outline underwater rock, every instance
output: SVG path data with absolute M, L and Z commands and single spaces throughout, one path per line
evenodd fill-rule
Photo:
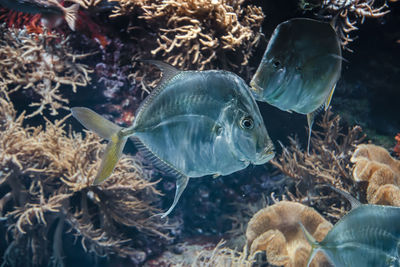
M 400 161 L 391 157 L 388 151 L 382 147 L 370 144 L 364 144 L 358 146 L 351 159 L 351 162 L 355 164 L 353 172 L 353 177 L 355 181 L 368 181 L 367 196 L 368 203 L 373 204 L 400 206 Z
M 333 226 L 313 209 L 299 203 L 286 201 L 282 201 L 258 211 L 249 222 L 246 233 L 248 250 L 251 256 L 254 256 L 257 251 L 266 251 L 267 258 L 268 262 L 274 265 L 281 265 L 288 267 L 306 266 L 311 247 L 308 243 L 299 224 L 300 221 L 305 227 L 317 240 L 321 241 Z M 329 266 L 326 258 L 321 255 L 317 255 L 316 259 L 312 262 L 311 266 Z

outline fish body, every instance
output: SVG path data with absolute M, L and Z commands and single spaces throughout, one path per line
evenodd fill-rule
M 48 24 L 52 23 L 56 23 L 58 18 L 64 18 L 71 29 L 75 31 L 75 25 L 77 17 L 77 14 L 79 7 L 78 3 L 66 8 L 67 7 L 62 6 L 57 0 L 0 0 L 0 5 L 8 9 L 20 12 L 32 14 L 40 14 L 46 19 Z
M 400 208 L 392 206 L 371 205 L 362 205 L 352 210 L 338 222 L 321 242 L 316 242 L 304 229 L 306 236 L 313 248 L 309 261 L 309 265 L 313 257 L 317 251 L 321 250 L 330 260 L 335 266 L 358 267 L 372 266 L 377 267 L 382 266 L 400 266 Z
M 278 25 L 271 37 L 261 62 L 250 84 L 256 100 L 266 102 L 284 111 L 293 111 L 302 114 L 307 114 L 311 135 L 311 128 L 315 112 L 321 107 L 328 108 L 336 83 L 340 76 L 342 60 L 340 42 L 335 31 L 329 23 L 303 18 L 296 18 L 284 22 Z
M 126 138 L 132 136 L 139 140 L 141 146 L 162 164 L 164 168 L 177 176 L 177 190 L 173 205 L 164 215 L 172 211 L 184 189 L 189 178 L 200 177 L 207 175 L 227 175 L 247 167 L 250 163 L 257 164 L 263 164 L 274 157 L 273 145 L 269 137 L 257 105 L 246 83 L 239 77 L 232 73 L 224 71 L 179 71 L 162 62 L 152 62 L 163 70 L 163 81 L 142 104 L 136 116 L 132 127 L 124 129 L 113 125 L 92 111 L 84 108 L 73 108 L 72 113 L 81 123 L 101 136 L 111 140 L 106 150 L 102 165 L 95 183 L 101 182 L 110 175 L 119 157 Z

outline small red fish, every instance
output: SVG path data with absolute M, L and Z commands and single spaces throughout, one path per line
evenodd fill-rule
M 75 31 L 75 26 L 77 18 L 77 13 L 79 8 L 79 4 L 74 4 L 68 7 L 63 6 L 56 0 L 0 0 L 0 5 L 8 9 L 20 12 L 32 14 L 41 14 L 42 19 L 44 24 L 48 27 L 54 27 L 59 25 L 62 17 L 66 21 L 71 30 Z

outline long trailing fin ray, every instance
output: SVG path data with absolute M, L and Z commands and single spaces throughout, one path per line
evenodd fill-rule
M 315 111 L 307 114 L 308 131 L 308 136 L 307 151 L 307 155 L 309 155 L 310 146 L 311 140 L 312 127 L 314 122 L 315 115 Z
M 76 27 L 77 15 L 78 17 L 79 4 L 74 4 L 69 7 L 64 8 L 64 16 L 65 20 L 72 31 L 75 31 Z
M 175 196 L 173 202 L 171 206 L 161 217 L 162 218 L 164 218 L 171 213 L 174 208 L 178 202 L 182 194 L 188 183 L 189 179 L 189 177 L 182 175 L 177 178 L 176 185 L 176 189 Z
M 103 155 L 101 165 L 94 181 L 92 185 L 97 185 L 101 183 L 107 179 L 112 173 L 118 161 L 122 154 L 123 149 L 127 140 L 127 137 L 121 136 L 119 132 L 112 137 L 110 141 L 107 145 Z
M 162 71 L 162 78 L 158 85 L 154 88 L 150 94 L 142 103 L 137 110 L 136 114 L 135 115 L 135 121 L 140 121 L 140 118 L 142 113 L 150 103 L 152 103 L 153 99 L 159 95 L 163 90 L 165 87 L 166 83 L 179 74 L 181 71 L 168 64 L 161 61 L 153 60 L 140 60 L 140 61 L 155 65 L 156 66 Z
M 74 118 L 75 118 L 85 127 L 89 130 L 97 134 L 104 139 L 110 140 L 113 135 L 121 131 L 123 128 L 109 121 L 100 115 L 88 108 L 82 107 L 75 107 L 71 108 L 71 112 Z
M 309 256 L 307 262 L 307 267 L 309 267 L 315 255 L 320 249 L 321 246 L 320 245 L 315 239 L 307 230 L 301 222 L 298 222 L 300 227 L 302 230 L 304 234 L 306 239 L 311 246 L 312 248 Z

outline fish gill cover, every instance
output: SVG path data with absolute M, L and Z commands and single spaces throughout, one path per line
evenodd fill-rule
M 376 95 L 385 100 L 389 109 L 389 99 L 398 103 L 398 90 L 387 99 L 386 91 L 367 86 L 393 88 L 400 69 L 394 62 L 393 51 L 399 51 L 400 32 L 392 27 L 399 21 L 398 3 L 364 0 L 328 1 L 285 1 L 284 7 L 280 1 L 212 0 L 208 1 L 194 0 L 163 1 L 159 0 L 73 0 L 59 2 L 65 7 L 80 4 L 74 32 L 63 19 L 57 27 L 46 24 L 41 14 L 33 15 L 2 9 L 0 13 L 0 119 L 0 232 L 5 238 L 0 240 L 0 249 L 4 266 L 95 266 L 113 266 L 120 264 L 131 266 L 271 266 L 277 257 L 289 263 L 284 247 L 293 241 L 290 235 L 279 239 L 283 254 L 275 253 L 268 245 L 259 252 L 249 256 L 251 247 L 246 247 L 246 230 L 248 222 L 258 210 L 286 203 L 311 207 L 317 215 L 334 225 L 349 211 L 349 204 L 329 186 L 349 192 L 363 202 L 398 205 L 398 170 L 383 160 L 357 156 L 360 149 L 380 150 L 359 145 L 367 141 L 358 124 L 369 134 L 375 132 L 373 142 L 382 145 L 380 136 L 389 135 L 387 149 L 394 146 L 393 138 L 400 130 L 397 122 L 398 110 L 374 118 L 376 113 L 369 103 Z M 80 128 L 68 115 L 70 108 L 77 105 L 90 107 L 121 126 L 131 126 L 137 109 L 159 80 L 160 72 L 140 60 L 155 59 L 164 61 L 184 70 L 220 69 L 235 72 L 248 83 L 257 68 L 274 27 L 283 21 L 297 17 L 308 17 L 327 22 L 332 20 L 343 47 L 344 67 L 336 91 L 331 107 L 322 117 L 317 117 L 309 155 L 305 150 L 304 140 L 306 135 L 303 120 L 292 114 L 285 115 L 260 103 L 260 109 L 278 152 L 272 164 L 249 168 L 225 177 L 208 177 L 191 181 L 174 213 L 165 220 L 155 217 L 170 205 L 175 191 L 175 180 L 156 168 L 131 145 L 127 147 L 112 176 L 101 185 L 92 186 L 105 145 L 100 137 Z M 302 243 L 299 255 L 306 258 L 312 247 Z M 275 220 L 296 220 L 291 213 L 271 217 Z M 373 50 L 368 46 L 375 40 Z M 390 121 L 382 127 L 381 121 Z M 303 222 L 306 230 L 313 231 Z

